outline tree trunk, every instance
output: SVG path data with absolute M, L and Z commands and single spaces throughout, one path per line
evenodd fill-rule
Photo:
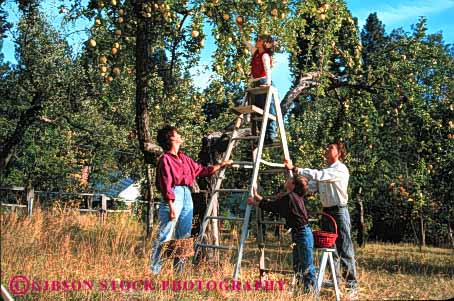
M 147 237 L 150 237 L 152 233 L 153 222 L 154 212 L 154 208 L 153 203 L 154 197 L 152 185 L 153 181 L 153 172 L 152 168 L 150 164 L 146 164 L 146 168 L 147 188 L 147 194 L 146 192 L 147 200 L 147 210 L 146 225 Z
M 4 142 L 0 151 L 0 174 L 4 171 L 8 165 L 18 146 L 22 143 L 24 135 L 28 129 L 33 123 L 42 110 L 44 101 L 42 92 L 37 92 L 34 96 L 32 100 L 31 106 L 23 113 L 22 113 L 14 131 Z
M 421 239 L 421 247 L 425 247 L 426 245 L 426 240 L 425 229 L 423 213 L 421 211 L 420 218 L 420 223 Z
M 358 229 L 357 242 L 360 247 L 364 247 L 365 245 L 365 229 L 364 208 L 362 200 L 359 195 L 357 203 L 358 217 Z

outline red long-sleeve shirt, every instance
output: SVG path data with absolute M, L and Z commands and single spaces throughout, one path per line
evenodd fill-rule
M 156 185 L 161 193 L 163 198 L 167 201 L 176 199 L 173 191 L 173 187 L 181 185 L 191 186 L 197 176 L 208 176 L 214 173 L 214 169 L 213 166 L 205 167 L 195 161 L 181 151 L 179 151 L 177 157 L 169 152 L 164 153 L 160 158 L 158 162 L 156 178 Z

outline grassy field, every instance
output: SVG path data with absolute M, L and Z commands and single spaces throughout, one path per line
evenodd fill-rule
M 282 300 L 286 299 L 311 300 L 316 298 L 310 295 L 293 296 L 289 291 L 290 277 L 273 274 L 269 276 L 267 284 L 258 282 L 257 255 L 252 243 L 248 245 L 242 270 L 241 283 L 233 282 L 231 278 L 233 267 L 229 254 L 222 253 L 220 265 L 205 263 L 195 267 L 188 264 L 181 275 L 173 274 L 170 261 L 159 277 L 152 276 L 148 270 L 151 240 L 144 240 L 142 224 L 127 216 L 110 216 L 106 224 L 100 227 L 98 217 L 92 215 L 84 215 L 55 208 L 46 212 L 36 211 L 31 221 L 17 214 L 2 212 L 1 217 L 1 283 L 10 290 L 10 280 L 19 275 L 27 277 L 30 286 L 27 294 L 16 296 L 16 300 L 157 300 Z M 360 300 L 409 299 L 445 299 L 454 297 L 454 253 L 452 249 L 430 248 L 420 249 L 412 245 L 371 243 L 362 249 L 357 249 L 357 257 L 360 287 Z M 287 255 L 291 250 L 285 242 L 283 248 L 267 255 L 268 263 L 281 267 L 289 267 L 290 261 Z M 333 300 L 331 289 L 322 289 L 321 300 Z M 26 288 L 26 283 L 16 285 L 19 290 Z M 282 281 L 284 289 L 280 290 L 278 281 Z M 236 233 L 230 232 L 231 237 L 235 237 Z M 24 279 L 14 278 L 18 282 Z

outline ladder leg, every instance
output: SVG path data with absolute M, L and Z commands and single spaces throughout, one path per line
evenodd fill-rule
M 328 258 L 328 252 L 327 252 L 324 250 L 323 249 L 322 255 L 322 259 L 320 265 L 319 273 L 317 279 L 316 287 L 316 291 L 317 295 L 319 295 L 324 278 L 324 275 L 327 262 Z
M 247 205 L 246 211 L 243 223 L 242 228 L 239 247 L 238 248 L 238 253 L 233 276 L 234 280 L 238 280 L 240 272 L 241 263 L 243 252 L 244 243 L 247 237 L 248 231 L 248 227 L 251 211 L 251 205 Z
M 340 292 L 337 280 L 337 277 L 335 269 L 334 261 L 332 252 L 329 252 L 329 260 L 331 271 L 331 272 L 333 279 L 334 287 L 335 291 L 336 301 L 340 301 Z

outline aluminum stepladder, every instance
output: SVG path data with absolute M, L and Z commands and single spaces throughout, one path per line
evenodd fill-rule
M 242 258 L 250 220 L 252 205 L 247 205 L 244 217 L 228 217 L 218 216 L 217 211 L 213 208 L 217 207 L 219 193 L 230 192 L 248 192 L 249 196 L 253 195 L 253 187 L 256 187 L 260 168 L 261 165 L 283 169 L 285 164 L 268 162 L 262 159 L 265 137 L 266 128 L 269 119 L 276 120 L 278 127 L 281 146 L 285 159 L 290 160 L 284 125 L 278 97 L 277 88 L 270 86 L 247 89 L 241 105 L 233 109 L 238 115 L 236 118 L 233 131 L 230 137 L 229 143 L 226 151 L 223 160 L 229 160 L 238 140 L 258 140 L 258 145 L 253 152 L 253 161 L 249 162 L 239 161 L 233 162 L 233 166 L 246 167 L 253 167 L 252 175 L 249 182 L 248 189 L 221 189 L 222 182 L 225 177 L 225 168 L 218 173 L 203 220 L 201 224 L 199 235 L 195 243 L 195 259 L 203 248 L 209 248 L 221 250 L 237 250 L 233 277 L 236 281 L 239 278 Z M 209 221 L 227 220 L 235 222 L 242 222 L 240 240 L 238 246 L 223 246 L 219 245 L 219 241 L 215 240 L 214 244 L 207 244 L 203 243 Z M 251 113 L 262 115 L 261 124 L 260 135 L 253 135 L 241 137 L 239 131 L 244 123 L 248 123 L 251 119 Z M 248 105 L 248 98 L 262 94 L 266 94 L 266 101 L 263 110 L 253 105 Z M 260 251 L 260 271 L 265 270 L 265 254 L 264 245 L 260 243 L 260 238 L 258 240 Z M 276 114 L 275 116 L 269 113 L 272 97 L 274 97 L 274 102 Z M 262 229 L 258 226 L 258 230 Z

